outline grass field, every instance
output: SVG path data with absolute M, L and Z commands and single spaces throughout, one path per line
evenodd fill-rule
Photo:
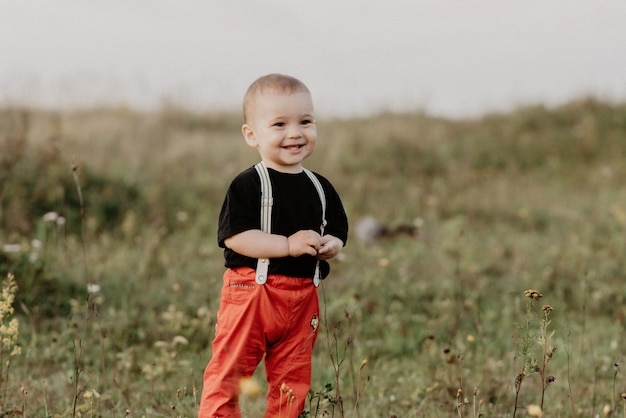
M 361 119 L 318 120 L 319 146 L 306 166 L 329 177 L 341 194 L 351 222 L 351 236 L 341 258 L 332 262 L 332 275 L 320 288 L 323 309 L 322 326 L 314 357 L 314 374 L 307 416 L 328 417 L 626 417 L 626 381 L 623 368 L 626 346 L 626 104 L 609 104 L 589 98 L 552 108 L 532 106 L 470 120 L 448 120 L 421 113 L 383 114 Z M 239 115 L 194 113 L 173 107 L 149 114 L 121 108 L 59 112 L 3 107 L 0 116 L 0 273 L 5 280 L 0 301 L 0 416 L 43 417 L 193 417 L 196 413 L 204 368 L 209 358 L 224 260 L 216 243 L 216 222 L 223 195 L 232 177 L 259 158 L 241 139 Z M 261 367 L 240 398 L 244 417 L 262 416 L 264 380 Z M 387 232 L 372 243 L 360 239 L 356 233 L 363 218 L 374 217 Z M 11 274 L 19 289 L 11 287 Z

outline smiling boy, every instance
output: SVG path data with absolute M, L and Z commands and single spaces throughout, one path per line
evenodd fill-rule
M 319 303 L 316 286 L 313 279 L 318 271 L 325 278 L 330 270 L 327 260 L 339 254 L 347 240 L 348 222 L 340 197 L 327 179 L 316 173 L 311 179 L 301 163 L 314 152 L 317 141 L 317 132 L 312 97 L 306 85 L 291 76 L 271 74 L 257 79 L 248 89 L 244 97 L 244 123 L 242 131 L 246 143 L 258 150 L 272 189 L 270 232 L 263 228 L 261 220 L 262 182 L 257 168 L 251 167 L 236 176 L 228 189 L 219 218 L 218 244 L 224 248 L 225 270 L 215 337 L 212 345 L 212 357 L 205 371 L 199 418 L 239 417 L 238 395 L 240 381 L 251 376 L 264 356 L 268 386 L 266 417 L 296 417 L 303 412 L 311 378 L 311 355 L 318 332 L 319 316 Z M 257 279 L 258 260 L 269 260 L 267 282 Z

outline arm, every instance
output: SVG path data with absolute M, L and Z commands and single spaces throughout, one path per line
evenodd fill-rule
M 325 237 L 320 237 L 319 233 L 311 230 L 301 230 L 288 237 L 275 234 L 269 234 L 258 229 L 248 230 L 232 236 L 224 240 L 224 244 L 233 251 L 246 256 L 254 258 L 280 258 L 289 256 L 296 257 L 307 254 L 313 256 L 318 255 L 318 251 L 321 251 Z

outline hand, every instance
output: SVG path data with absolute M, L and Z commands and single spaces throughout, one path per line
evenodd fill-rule
M 343 247 L 343 241 L 331 235 L 325 235 L 321 237 L 321 245 L 317 252 L 317 258 L 321 260 L 326 260 L 334 257 L 340 253 Z
M 319 233 L 312 230 L 302 230 L 295 233 L 287 238 L 289 250 L 289 256 L 296 257 L 307 254 L 313 256 L 317 256 L 322 246 L 322 238 Z

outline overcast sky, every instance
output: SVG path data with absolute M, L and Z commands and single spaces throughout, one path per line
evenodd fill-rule
M 550 105 L 588 94 L 619 101 L 626 100 L 626 2 L 622 0 L 349 0 L 177 0 L 0 0 L 0 104 L 20 103 L 56 107 L 127 104 L 134 107 L 155 108 L 167 101 L 201 110 L 218 108 L 239 109 L 241 98 L 249 83 L 264 73 L 279 72 L 295 75 L 309 85 L 314 97 L 318 114 L 354 115 L 385 110 L 423 109 L 431 113 L 453 116 L 476 115 L 488 111 L 509 109 L 515 105 L 542 102 Z

